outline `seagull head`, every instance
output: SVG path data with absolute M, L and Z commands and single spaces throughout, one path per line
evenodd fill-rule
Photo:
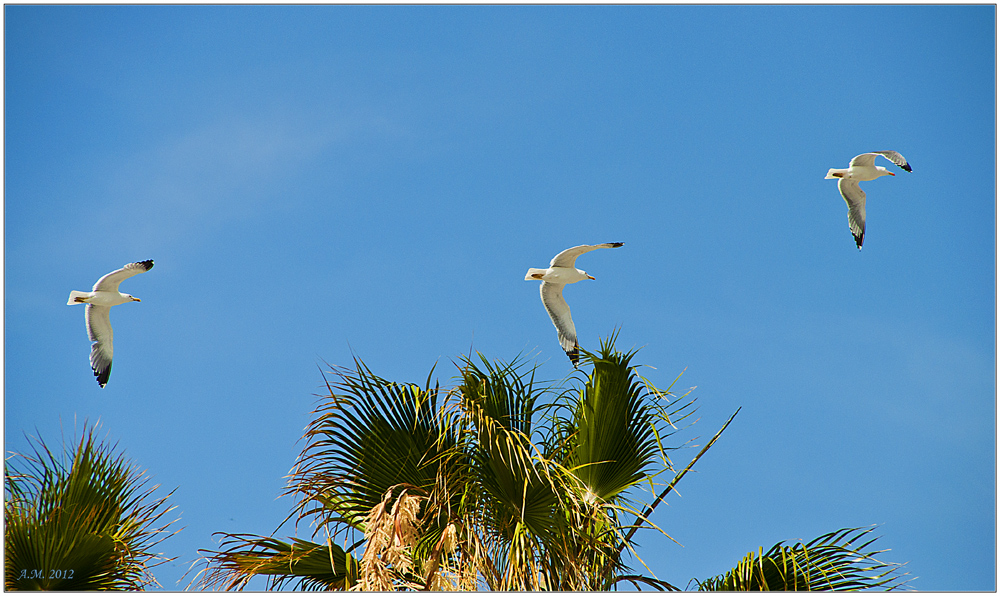
M 888 171 L 885 167 L 877 166 L 876 167 L 877 171 L 878 169 L 879 175 L 887 175 L 894 176 L 896 175 L 892 172 Z
M 125 295 L 129 300 L 137 302 L 141 302 L 141 300 L 129 294 L 125 294 Z

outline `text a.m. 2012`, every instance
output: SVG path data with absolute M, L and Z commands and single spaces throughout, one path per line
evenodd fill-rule
M 53 569 L 48 571 L 37 569 L 22 569 L 17 579 L 72 579 L 74 574 L 74 569 Z

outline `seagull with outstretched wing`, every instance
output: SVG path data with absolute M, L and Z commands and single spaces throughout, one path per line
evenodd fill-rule
M 865 232 L 866 204 L 866 195 L 858 183 L 864 181 L 870 181 L 886 175 L 896 176 L 884 167 L 873 165 L 877 156 L 882 155 L 905 171 L 913 171 L 905 158 L 900 153 L 893 151 L 877 151 L 858 155 L 853 158 L 847 169 L 830 169 L 824 179 L 839 179 L 838 188 L 849 209 L 848 219 L 850 228 L 859 250 L 862 246 Z
M 119 286 L 122 281 L 152 268 L 155 263 L 151 260 L 129 264 L 100 278 L 90 292 L 72 291 L 67 305 L 86 304 L 85 318 L 89 337 L 93 343 L 90 358 L 91 365 L 98 383 L 102 388 L 107 384 L 111 370 L 113 351 L 113 333 L 109 315 L 110 307 L 132 301 L 140 302 L 139 298 L 119 292 Z
M 597 249 L 622 247 L 623 243 L 616 242 L 594 245 L 582 245 L 567 249 L 555 256 L 547 269 L 529 268 L 525 277 L 525 281 L 541 280 L 540 293 L 543 304 L 557 330 L 559 342 L 575 367 L 579 364 L 579 346 L 575 326 L 571 317 L 570 309 L 563 296 L 563 287 L 567 284 L 575 283 L 584 279 L 595 279 L 594 277 L 575 267 L 575 260 L 580 255 Z

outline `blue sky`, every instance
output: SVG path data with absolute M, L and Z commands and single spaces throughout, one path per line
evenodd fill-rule
M 742 413 L 653 519 L 684 547 L 648 531 L 640 553 L 658 577 L 679 585 L 726 571 L 750 549 L 876 523 L 887 560 L 907 563 L 912 588 L 924 590 L 996 589 L 996 83 L 995 6 L 584 6 L 422 7 L 334 6 L 5 6 L 5 450 L 22 450 L 27 432 L 53 444 L 91 420 L 172 495 L 183 530 L 162 545 L 177 561 L 158 567 L 157 579 L 170 590 L 219 531 L 270 534 L 294 504 L 280 495 L 323 380 L 318 367 L 362 358 L 383 378 L 422 382 L 434 363 L 443 382 L 453 377 L 451 362 L 471 348 L 497 359 L 529 353 L 546 379 L 561 379 L 572 371 L 532 283 L 523 274 L 571 245 L 623 241 L 623 249 L 585 254 L 577 263 L 598 279 L 569 286 L 565 293 L 585 349 L 620 327 L 619 348 L 637 347 L 653 382 L 696 388 L 700 420 L 683 438 L 710 437 L 739 406 Z M 90 370 L 82 308 L 65 306 L 67 295 L 128 262 L 154 258 L 156 268 L 121 285 L 143 301 L 114 308 L 115 358 L 109 385 L 100 390 Z M 901 151 L 914 170 L 881 179 L 863 184 L 869 200 L 865 248 L 856 250 L 836 183 L 823 176 L 861 152 L 887 149 Z

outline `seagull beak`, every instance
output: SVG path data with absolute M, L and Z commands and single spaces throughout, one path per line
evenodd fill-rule
M 137 302 L 141 302 L 142 301 L 138 298 L 134 297 L 132 297 L 132 300 Z
M 591 280 L 595 280 L 596 278 L 588 274 L 587 273 L 587 278 L 589 278 Z
M 896 175 L 892 172 L 887 172 L 889 175 L 894 176 Z

